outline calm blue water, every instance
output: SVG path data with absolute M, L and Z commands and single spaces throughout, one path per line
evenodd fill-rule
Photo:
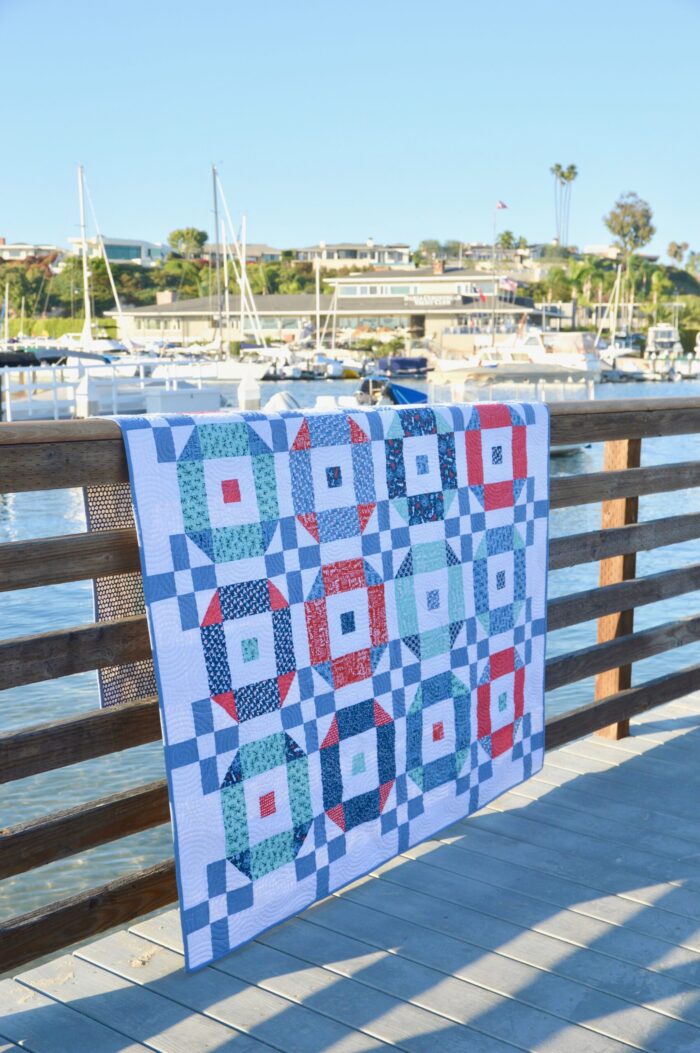
M 162 748 L 156 743 L 3 786 L 0 802 L 0 828 L 163 776 Z M 0 883 L 0 916 L 9 916 L 160 860 L 171 853 L 170 829 L 166 825 Z M 92 618 L 92 593 L 88 581 L 3 594 L 0 609 L 0 639 L 90 622 Z M 88 673 L 0 692 L 1 727 L 8 730 L 89 710 L 98 704 L 95 673 Z M 85 527 L 81 491 L 57 491 L 0 496 L 0 542 L 84 531 Z M 700 458 L 700 435 L 644 441 L 642 449 L 643 464 L 650 465 Z M 700 541 L 693 541 L 638 555 L 638 574 L 643 575 L 700 560 Z M 640 498 L 640 519 L 650 519 L 678 512 L 700 511 L 700 490 Z M 596 397 L 612 398 L 700 395 L 700 383 L 601 386 Z M 700 610 L 698 594 L 690 594 L 638 609 L 635 627 L 642 628 Z M 597 528 L 600 520 L 600 506 L 592 505 L 552 512 L 550 533 L 553 537 Z M 700 660 L 700 642 L 639 663 L 635 668 L 636 682 Z M 550 598 L 597 585 L 598 567 L 592 564 L 551 573 L 549 589 Z M 548 643 L 549 656 L 595 643 L 596 624 L 592 622 L 551 633 Z M 602 468 L 602 446 L 593 447 L 552 460 L 552 474 L 580 474 Z M 357 382 L 263 385 L 263 399 L 282 387 L 292 389 L 306 405 L 318 394 L 352 393 Z M 592 700 L 593 679 L 552 692 L 547 699 L 549 712 L 559 712 Z

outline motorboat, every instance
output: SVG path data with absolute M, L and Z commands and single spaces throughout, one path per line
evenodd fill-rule
M 424 378 L 428 372 L 428 359 L 424 356 L 401 356 L 395 355 L 382 357 L 378 361 L 379 368 L 390 376 L 399 378 L 404 377 Z
M 684 354 L 678 328 L 668 323 L 661 323 L 649 327 L 646 340 L 645 355 L 653 354 L 664 357 L 678 356 Z
M 600 375 L 600 359 L 584 333 L 579 343 L 568 347 L 557 346 L 551 335 L 537 329 L 531 329 L 505 343 L 477 344 L 470 356 L 462 358 L 436 357 L 435 364 L 436 370 L 445 377 L 490 381 L 496 374 L 499 379 L 518 381 L 587 379 L 596 380 Z

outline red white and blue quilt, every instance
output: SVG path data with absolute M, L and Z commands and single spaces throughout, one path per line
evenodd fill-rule
M 142 562 L 143 580 L 161 707 L 186 960 L 190 970 L 206 964 L 480 807 L 540 769 L 542 762 L 548 494 L 548 413 L 541 404 L 488 404 L 273 415 L 258 413 L 122 418 Z

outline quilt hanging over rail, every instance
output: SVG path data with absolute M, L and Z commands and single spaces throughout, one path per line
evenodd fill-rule
M 481 806 L 542 767 L 548 499 L 548 412 L 542 404 L 490 404 L 282 415 L 252 413 L 119 419 L 127 451 L 162 720 L 187 968 L 202 966 Z

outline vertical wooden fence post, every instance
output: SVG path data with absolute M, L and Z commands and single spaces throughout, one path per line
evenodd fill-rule
M 640 466 L 641 439 L 632 439 L 606 442 L 604 448 L 604 470 L 621 470 Z M 602 502 L 602 528 L 612 528 L 636 523 L 638 512 L 638 497 L 632 497 Z M 601 587 L 634 578 L 636 574 L 636 553 L 601 560 L 599 582 Z M 598 642 L 605 642 L 617 637 L 630 634 L 633 630 L 634 610 L 630 609 L 600 618 L 598 622 Z M 599 674 L 596 678 L 595 699 L 599 700 L 631 686 L 632 665 L 627 665 Z M 617 740 L 629 735 L 629 719 L 601 728 L 596 734 L 603 738 Z

